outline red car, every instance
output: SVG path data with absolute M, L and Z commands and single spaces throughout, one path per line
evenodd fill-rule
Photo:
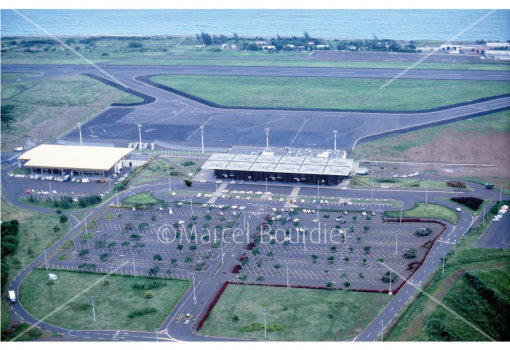
M 30 194 L 31 192 L 31 190 L 30 189 L 26 189 L 25 194 Z

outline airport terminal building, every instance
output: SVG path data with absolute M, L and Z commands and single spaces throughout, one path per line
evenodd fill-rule
M 31 169 L 32 173 L 45 173 L 55 175 L 67 175 L 110 176 L 123 167 L 123 160 L 134 150 L 127 148 L 84 146 L 54 145 L 44 144 L 27 151 L 18 158 L 24 162 L 24 167 Z
M 358 163 L 351 159 L 346 159 L 342 157 L 331 157 L 328 152 L 319 153 L 317 156 L 302 156 L 276 155 L 272 152 L 252 152 L 252 154 L 226 153 L 214 153 L 202 167 L 202 169 L 206 169 L 213 170 L 216 178 L 225 180 L 227 179 L 249 181 L 262 181 L 275 182 L 296 183 L 317 184 L 318 182 L 322 185 L 338 185 L 344 179 L 356 173 Z

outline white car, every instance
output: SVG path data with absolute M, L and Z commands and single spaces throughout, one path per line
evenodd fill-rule
M 299 220 L 300 219 L 297 218 L 293 219 L 293 222 L 299 222 Z
M 283 202 L 285 200 L 282 198 L 280 198 L 279 202 Z
M 235 199 L 238 200 L 240 199 L 240 196 L 235 196 Z
M 492 219 L 492 221 L 496 222 L 500 221 L 500 219 L 495 217 L 495 218 Z
M 324 203 L 327 204 L 328 204 L 328 200 L 325 200 Z
M 237 209 L 239 207 L 235 205 L 230 208 L 234 209 Z
M 55 194 L 58 192 L 55 190 L 51 191 Z
M 219 198 L 224 199 L 225 197 L 225 195 L 221 195 L 221 197 Z
M 230 190 L 226 189 L 221 192 L 223 193 L 228 193 L 229 191 Z
M 231 190 L 231 193 L 235 193 L 234 194 L 239 192 L 237 190 L 233 190 L 232 192 Z
M 299 202 L 304 203 L 305 202 L 304 199 L 300 199 L 302 200 Z
M 398 178 L 400 176 L 396 174 L 391 177 L 395 178 Z
M 183 203 L 184 202 L 178 202 L 177 205 L 181 205 L 182 207 Z
M 362 212 L 362 215 L 365 216 L 366 216 L 366 212 Z
M 347 190 L 349 188 L 346 187 L 342 187 L 341 190 Z
M 320 200 L 320 204 L 323 204 L 325 202 L 322 200 Z
M 216 183 L 220 184 L 223 182 L 221 180 L 217 180 Z
M 253 191 L 247 191 L 246 194 L 253 194 Z
M 43 194 L 46 195 L 50 193 L 48 191 L 44 191 Z
M 179 223 L 177 224 L 181 225 L 185 223 L 185 221 L 181 220 L 177 222 Z
M 231 184 L 235 184 L 235 181 L 233 180 L 229 183 Z
M 197 196 L 197 198 L 200 198 L 202 194 L 200 193 L 198 193 Z
M 262 193 L 264 192 L 258 191 L 256 192 L 255 193 L 255 194 L 260 195 L 264 194 Z
M 456 208 L 457 213 L 458 212 L 461 212 L 461 208 Z
M 313 219 L 313 223 L 317 223 L 319 220 L 317 219 Z
M 246 207 L 244 206 L 240 206 L 239 209 L 242 210 L 246 209 Z
M 277 210 L 276 208 L 272 208 L 272 209 L 275 213 Z
M 175 196 L 177 194 L 174 192 L 170 195 Z
M 246 197 L 246 200 L 250 200 L 252 198 L 250 197 Z
M 246 192 L 244 191 L 240 191 L 237 193 L 243 194 Z
M 409 176 L 406 175 L 402 175 L 401 178 L 407 178 Z
M 204 207 L 204 208 L 208 206 L 207 204 L 203 204 L 202 207 Z
M 352 202 L 348 202 L 347 205 L 350 206 L 352 205 Z

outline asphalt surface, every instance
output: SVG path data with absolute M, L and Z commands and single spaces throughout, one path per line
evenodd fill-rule
M 43 77 L 83 73 L 92 74 L 112 80 L 112 86 L 117 83 L 156 99 L 155 102 L 137 106 L 109 107 L 82 125 L 83 143 L 109 143 L 119 147 L 126 147 L 129 143 L 138 141 L 138 123 L 142 124 L 142 142 L 160 141 L 172 144 L 196 146 L 201 145 L 199 127 L 204 125 L 204 140 L 206 147 L 219 147 L 228 148 L 236 145 L 265 146 L 265 128 L 270 128 L 269 141 L 271 147 L 332 148 L 334 136 L 332 131 L 337 130 L 337 148 L 348 150 L 348 155 L 356 143 L 416 129 L 460 120 L 508 109 L 510 105 L 510 96 L 506 95 L 490 100 L 476 101 L 429 111 L 416 112 L 358 111 L 317 111 L 265 109 L 232 109 L 211 107 L 182 96 L 175 92 L 166 91 L 135 79 L 142 76 L 160 74 L 303 76 L 376 77 L 386 80 L 396 75 L 401 70 L 377 69 L 362 69 L 340 70 L 317 68 L 232 67 L 152 66 L 102 66 L 109 76 L 90 66 L 72 66 L 26 65 L 20 66 L 2 66 L 3 72 L 41 72 Z M 472 79 L 510 81 L 510 72 L 478 71 L 412 70 L 405 76 L 423 79 Z M 63 141 L 77 142 L 80 138 L 76 128 L 57 138 Z M 347 74 L 337 74 L 341 71 Z

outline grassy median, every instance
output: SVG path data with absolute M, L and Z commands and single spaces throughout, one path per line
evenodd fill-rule
M 307 77 L 273 77 L 229 76 L 164 75 L 152 77 L 153 81 L 188 93 L 224 106 L 263 107 L 314 108 L 388 110 L 422 110 L 508 93 L 509 89 L 507 82 L 491 81 L 480 81 L 474 84 L 470 81 L 422 80 L 401 79 L 395 81 L 385 89 L 379 89 L 388 80 L 384 79 L 329 78 Z
M 267 325 L 282 329 L 267 332 L 267 340 L 282 341 L 337 341 L 352 338 L 359 334 L 372 320 L 377 314 L 392 298 L 386 294 L 328 290 L 319 290 L 288 288 L 257 286 L 229 285 L 212 311 L 198 334 L 243 339 L 264 340 L 264 328 L 250 331 L 264 322 L 263 309 L 267 310 Z
M 435 219 L 439 219 L 447 221 L 453 224 L 457 223 L 459 218 L 456 212 L 450 209 L 440 205 L 435 204 L 417 203 L 414 208 L 402 212 L 402 218 L 418 218 Z M 400 218 L 400 211 L 388 211 L 384 213 L 387 217 L 395 218 Z

